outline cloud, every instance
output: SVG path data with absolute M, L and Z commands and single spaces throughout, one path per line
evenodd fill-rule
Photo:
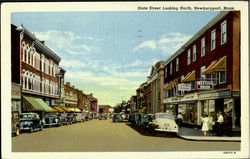
M 35 32 L 35 36 L 39 38 L 39 40 L 41 40 L 45 41 L 45 45 L 51 46 L 49 47 L 56 50 L 64 50 L 69 54 L 77 55 L 86 53 L 91 51 L 92 49 L 92 47 L 91 47 L 85 43 L 84 44 L 84 40 L 89 39 L 87 40 L 92 40 L 95 38 L 91 37 L 81 37 L 72 32 L 66 31 L 50 30 L 46 32 Z
M 64 69 L 64 67 L 67 68 L 85 68 L 86 66 L 87 65 L 83 62 L 78 60 L 65 60 L 63 59 L 60 63 L 60 64 Z
M 142 48 L 149 48 L 153 50 L 156 48 L 156 45 L 154 40 L 147 40 L 149 41 L 145 41 L 140 44 L 133 49 L 134 52 Z
M 170 33 L 163 35 L 161 39 L 158 40 L 159 48 L 163 53 L 164 54 L 172 54 L 176 51 L 186 42 L 193 36 L 181 33 L 176 32 L 174 33 Z

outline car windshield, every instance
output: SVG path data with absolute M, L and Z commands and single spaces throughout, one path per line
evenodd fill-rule
M 171 116 L 164 114 L 162 115 L 160 115 L 159 118 L 162 118 L 171 119 Z

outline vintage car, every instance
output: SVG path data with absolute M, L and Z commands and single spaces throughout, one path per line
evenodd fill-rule
M 140 125 L 138 126 L 145 128 L 149 128 L 149 122 L 153 122 L 152 121 L 154 118 L 154 114 L 141 114 L 140 119 Z
M 50 126 L 48 127 L 53 126 L 61 126 L 62 125 L 62 121 L 61 117 L 59 113 L 49 113 L 45 115 L 45 121 L 44 126 Z
M 77 119 L 76 118 L 77 114 L 73 113 L 68 114 L 70 115 L 71 122 L 72 124 L 77 123 Z
M 38 114 L 34 113 L 23 113 L 21 114 L 20 115 L 20 121 L 21 125 L 20 130 L 23 131 L 29 131 L 31 133 L 35 130 L 43 130 L 43 123 L 41 119 L 40 119 Z
M 19 111 L 12 111 L 12 134 L 16 136 L 18 136 L 20 131 L 20 116 L 19 118 L 20 114 L 19 116 Z
M 81 113 L 76 113 L 76 121 L 79 122 L 84 122 L 85 120 L 85 114 Z
M 67 125 L 73 124 L 72 123 L 70 114 L 66 113 L 61 113 L 61 118 L 62 124 Z
M 99 115 L 99 120 L 106 120 L 107 118 L 107 114 L 103 113 Z
M 178 125 L 176 124 L 174 116 L 170 114 L 166 113 L 155 113 L 154 120 L 153 118 L 152 122 L 149 122 L 149 127 L 151 130 L 165 132 L 171 132 L 178 133 Z
M 122 114 L 117 113 L 113 115 L 113 122 L 122 122 L 123 121 Z

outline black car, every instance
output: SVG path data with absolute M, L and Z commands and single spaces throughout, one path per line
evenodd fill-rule
M 71 117 L 71 115 L 67 113 L 63 113 L 62 112 L 61 117 L 62 124 L 67 125 L 68 125 L 72 124 Z
M 34 113 L 23 113 L 21 114 L 20 115 L 20 123 L 21 125 L 20 130 L 23 131 L 29 131 L 31 133 L 35 130 L 43 130 L 43 123 L 41 119 L 40 119 L 38 114 Z
M 100 114 L 99 119 L 100 120 L 106 120 L 107 118 L 107 114 Z
M 62 121 L 61 116 L 57 113 L 48 113 L 50 114 L 46 114 L 45 119 L 44 127 L 45 126 L 50 126 L 48 127 L 53 126 L 61 126 L 62 125 Z

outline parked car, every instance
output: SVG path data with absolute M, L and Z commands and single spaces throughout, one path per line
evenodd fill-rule
M 149 128 L 149 122 L 153 122 L 152 121 L 154 117 L 154 115 L 152 114 L 141 114 L 140 119 L 140 123 L 139 124 L 141 125 L 138 125 L 144 128 Z
M 149 125 L 150 129 L 151 129 L 155 131 L 167 132 L 171 132 L 178 133 L 178 125 L 176 124 L 174 116 L 170 114 L 166 113 L 155 113 L 154 120 L 153 118 L 152 122 L 149 122 Z
M 67 114 L 70 116 L 71 122 L 71 123 L 75 124 L 73 123 L 77 123 L 77 119 L 76 118 L 77 114 L 73 113 L 69 113 L 71 114 Z
M 102 114 L 99 115 L 99 120 L 106 120 L 107 118 L 107 114 L 102 113 Z
M 35 130 L 43 130 L 43 123 L 41 119 L 40 119 L 38 114 L 34 113 L 23 113 L 21 114 L 20 115 L 20 121 L 21 125 L 20 130 L 23 131 L 29 131 L 31 133 Z
M 50 114 L 46 114 L 45 117 L 45 121 L 44 126 L 50 126 L 48 127 L 53 126 L 55 125 L 56 126 L 61 126 L 62 124 L 62 120 L 61 116 L 57 113 L 48 113 Z
M 84 122 L 85 120 L 85 114 L 81 113 L 76 113 L 76 121 L 79 122 Z
M 123 121 L 122 114 L 119 114 L 117 113 L 113 115 L 113 122 L 122 122 Z
M 18 136 L 20 131 L 20 116 L 19 111 L 12 111 L 12 134 L 15 134 L 13 135 Z
M 73 124 L 72 123 L 71 118 L 69 114 L 67 113 L 63 113 L 62 112 L 61 117 L 62 124 L 67 125 Z

